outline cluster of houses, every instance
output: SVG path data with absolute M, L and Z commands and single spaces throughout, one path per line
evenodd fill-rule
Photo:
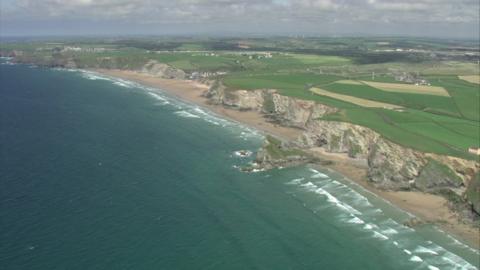
M 68 46 L 65 46 L 61 47 L 56 47 L 55 49 L 61 52 L 77 52 L 96 53 L 102 53 L 104 52 L 113 50 L 114 49 L 110 49 L 101 47 L 80 47 Z
M 216 77 L 214 76 L 219 76 L 227 74 L 227 72 L 221 71 L 217 71 L 215 72 L 193 72 L 189 75 L 189 79 L 194 80 L 202 79 L 207 78 Z
M 397 81 L 404 82 L 417 85 L 426 85 L 430 86 L 431 84 L 425 79 L 421 78 L 417 75 L 411 73 L 403 72 L 403 73 L 395 75 L 395 80 Z
M 249 58 L 250 59 L 256 59 L 271 58 L 273 57 L 272 53 L 268 52 L 257 52 L 253 53 L 242 53 L 241 55 Z

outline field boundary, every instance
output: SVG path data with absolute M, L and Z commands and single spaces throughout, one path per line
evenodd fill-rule
M 387 103 L 379 102 L 367 99 L 360 98 L 347 95 L 339 94 L 335 93 L 315 87 L 310 89 L 310 91 L 316 94 L 325 96 L 333 98 L 358 105 L 362 107 L 373 108 L 381 108 L 393 110 L 399 109 L 403 109 L 403 107 L 401 106 Z

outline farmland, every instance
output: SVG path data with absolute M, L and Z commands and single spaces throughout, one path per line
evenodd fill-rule
M 465 75 L 463 76 L 459 76 L 459 79 L 464 80 L 471 83 L 480 84 L 480 75 Z
M 338 94 L 318 88 L 314 87 L 310 89 L 313 93 L 329 97 L 358 105 L 362 107 L 373 108 L 397 109 L 401 109 L 402 107 L 386 103 L 379 102 L 368 99 L 366 99 L 360 98 L 349 95 Z
M 21 51 L 15 58 L 21 62 L 34 62 L 41 65 L 60 66 L 72 63 L 79 68 L 109 68 L 139 70 L 149 61 L 154 60 L 185 71 L 187 75 L 200 72 L 207 74 L 205 78 L 220 81 L 229 90 L 275 89 L 282 95 L 313 101 L 338 108 L 338 113 L 326 116 L 323 120 L 348 122 L 371 128 L 390 140 L 399 144 L 422 151 L 473 159 L 478 158 L 468 153 L 468 147 L 478 147 L 480 139 L 480 100 L 478 54 L 478 43 L 466 41 L 448 41 L 421 39 L 381 38 L 248 38 L 242 39 L 176 38 L 142 39 L 94 40 L 6 43 L 0 45 L 0 52 Z

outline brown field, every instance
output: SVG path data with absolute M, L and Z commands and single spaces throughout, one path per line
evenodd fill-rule
M 408 84 L 392 83 L 373 82 L 369 81 L 360 81 L 363 83 L 370 86 L 384 91 L 393 92 L 406 93 L 421 94 L 425 94 L 441 96 L 445 96 L 449 97 L 448 91 L 442 87 L 435 86 L 419 85 Z
M 376 108 L 395 109 L 399 109 L 403 108 L 403 107 L 396 105 L 385 103 L 359 98 L 341 94 L 334 93 L 318 88 L 312 88 L 309 90 L 316 94 L 326 96 L 344 101 L 358 105 L 364 107 Z
M 363 83 L 359 81 L 351 80 L 340 80 L 335 82 L 336 83 L 346 84 L 353 85 L 362 85 Z
M 480 75 L 467 75 L 465 76 L 459 76 L 459 79 L 467 81 L 471 83 L 480 84 Z

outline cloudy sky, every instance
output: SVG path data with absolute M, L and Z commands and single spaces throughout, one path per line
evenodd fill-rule
M 328 36 L 337 35 L 389 35 L 393 36 L 406 35 L 443 37 L 479 38 L 479 18 L 480 0 L 175 0 L 0 0 L 0 36 L 17 35 L 81 35 L 172 34 L 234 35 L 243 34 L 299 34 Z

